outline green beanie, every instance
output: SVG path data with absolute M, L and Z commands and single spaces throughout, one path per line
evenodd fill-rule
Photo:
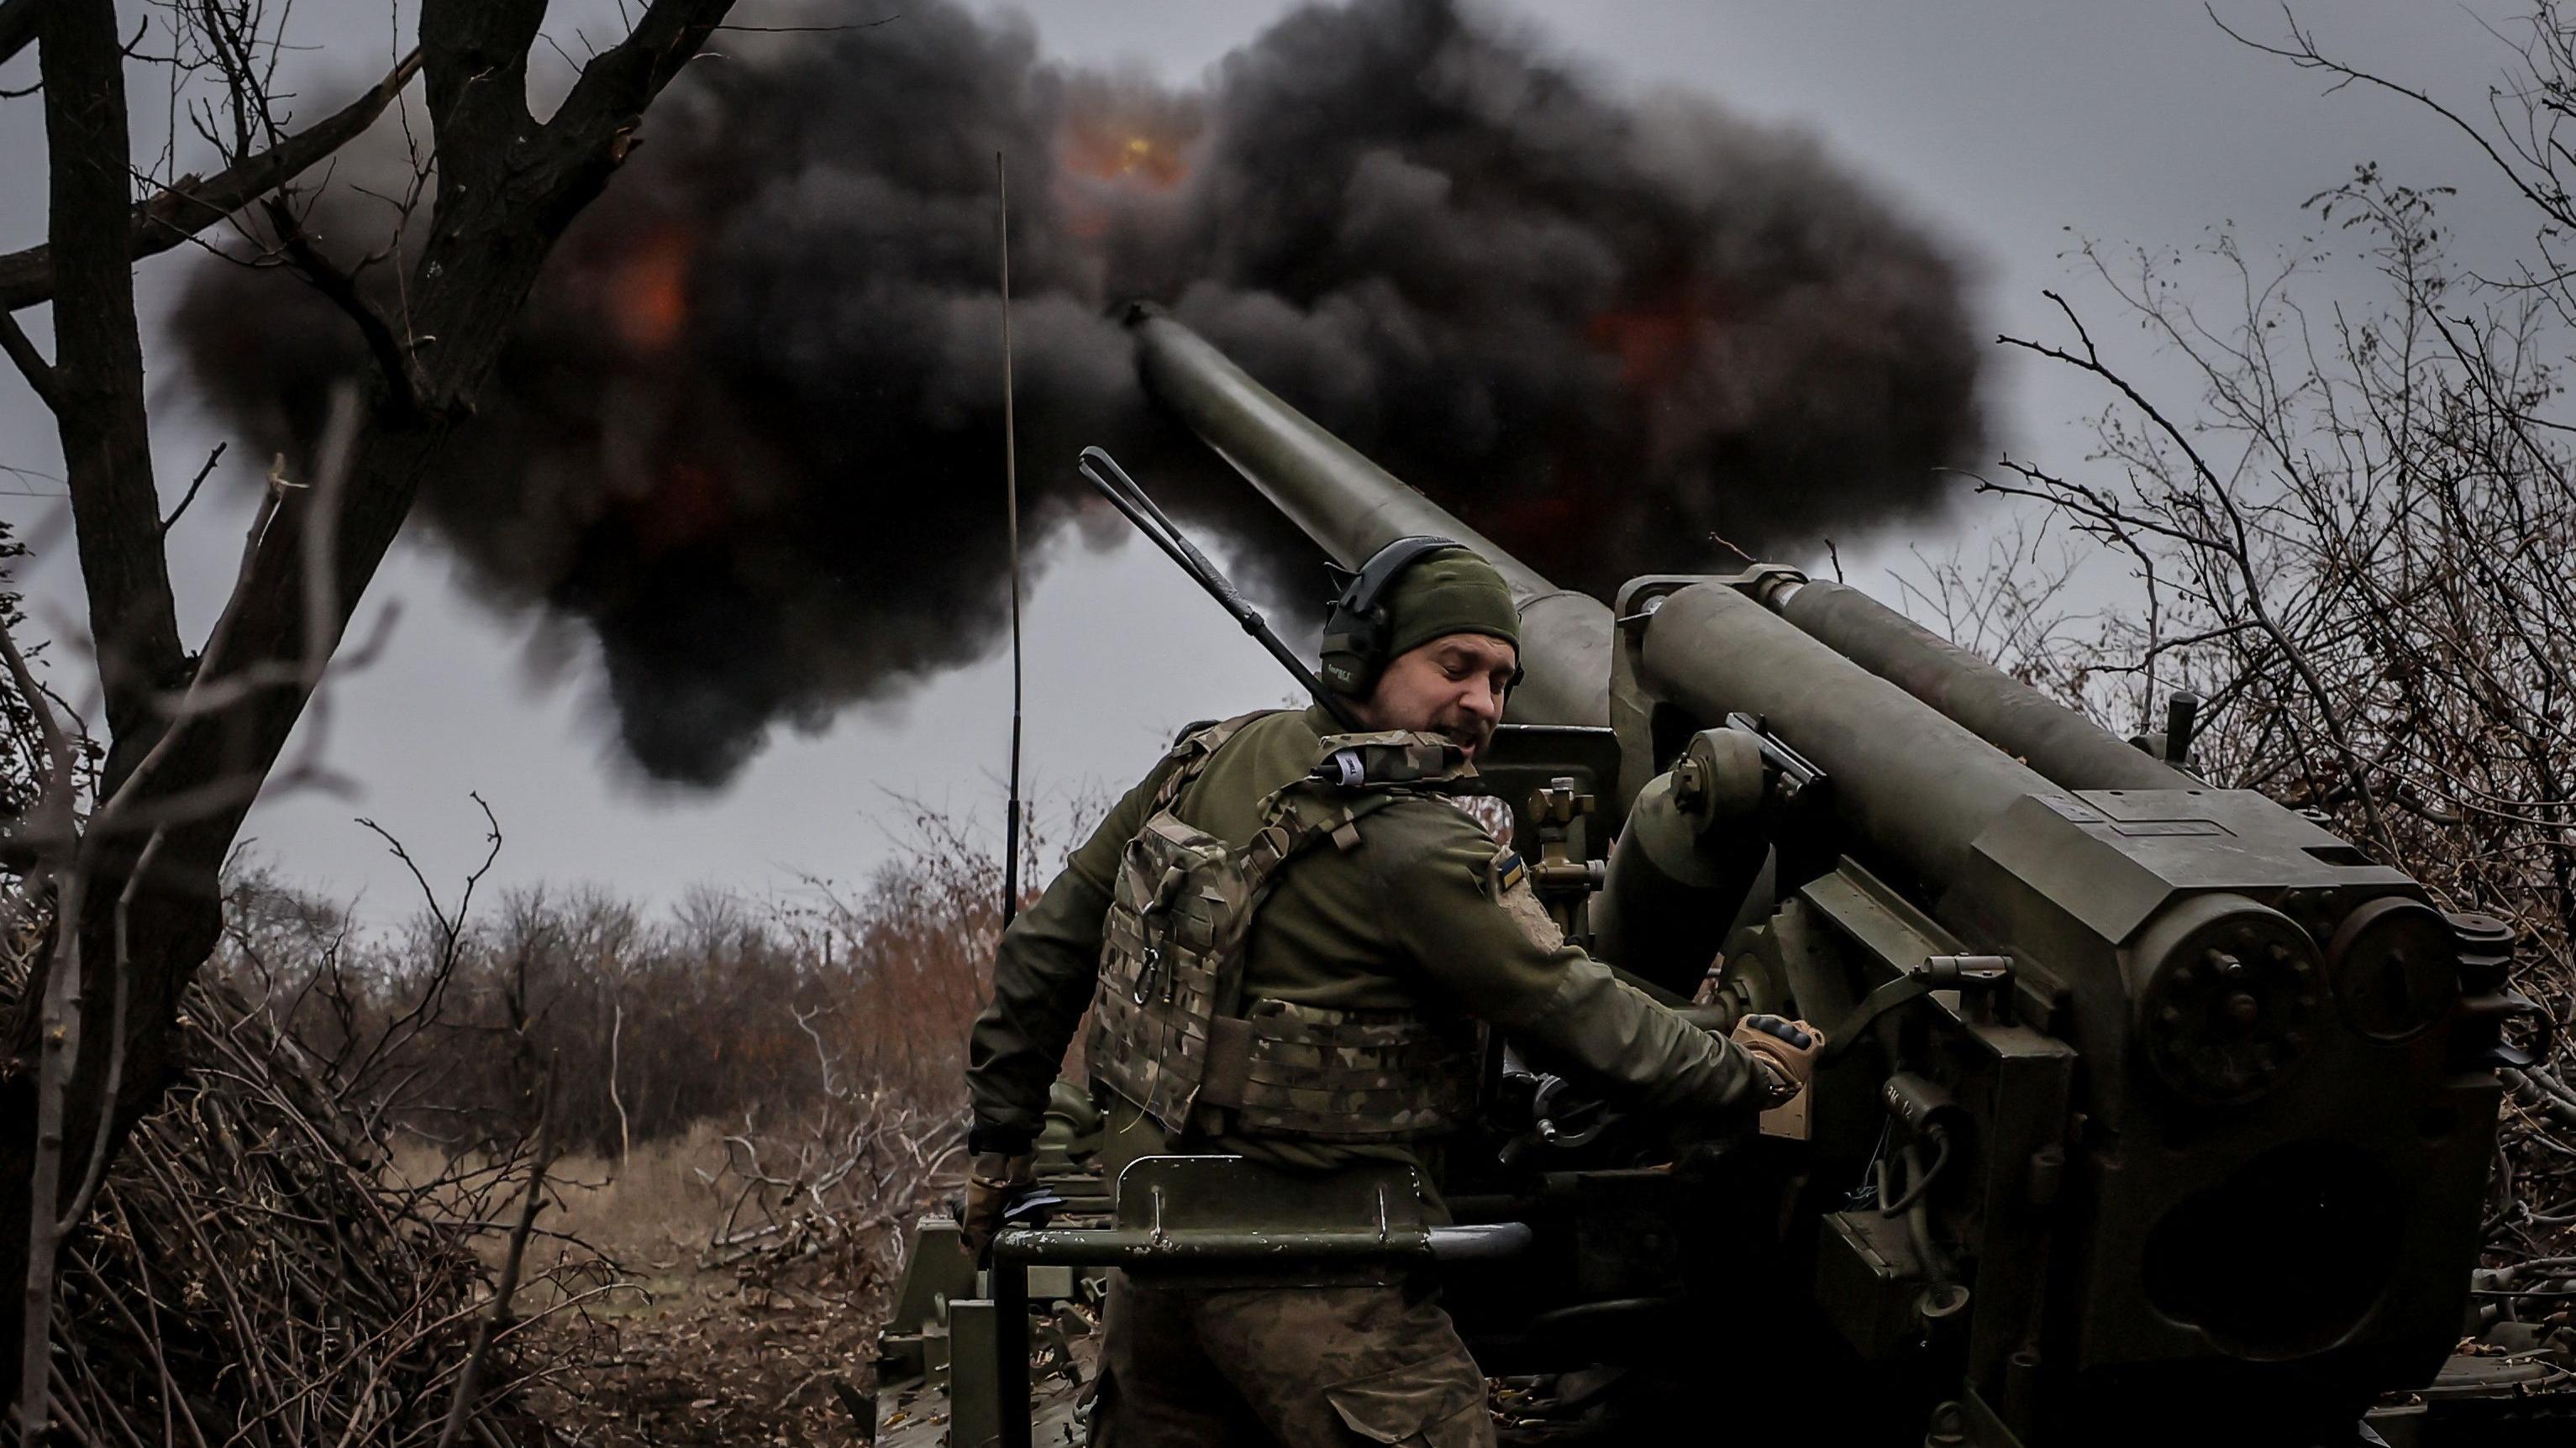
M 1389 624 L 1388 660 L 1450 633 L 1486 634 L 1518 646 L 1518 613 L 1511 593 L 1498 571 L 1482 557 L 1461 546 L 1433 552 L 1406 568 L 1391 587 L 1384 604 Z

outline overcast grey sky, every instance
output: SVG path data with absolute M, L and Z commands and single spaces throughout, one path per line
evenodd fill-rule
M 2463 185 L 2448 214 L 2471 250 L 2519 235 L 2520 214 L 2458 139 L 2402 100 L 2354 89 L 2327 96 L 2320 80 L 2230 42 L 2192 0 L 2070 5 L 2061 0 L 1519 0 L 1511 9 L 1598 82 L 1621 93 L 1682 88 L 1756 119 L 1809 131 L 1974 265 L 1982 330 L 2055 335 L 2046 286 L 2100 303 L 2063 257 L 2072 236 L 2185 247 L 2230 221 L 2258 256 L 2296 243 L 2312 222 L 2298 203 L 2372 159 L 2400 180 Z M 899 844 L 912 800 L 994 822 L 1007 723 L 1008 663 L 1000 658 L 935 679 L 894 706 L 851 710 L 818 735 L 780 734 L 726 791 L 711 795 L 648 787 L 614 757 L 585 641 L 493 613 L 451 582 L 451 566 L 429 543 L 399 544 L 359 615 L 362 636 L 379 609 L 401 609 L 389 646 L 370 667 L 331 684 L 327 758 L 360 788 L 353 799 L 307 794 L 262 802 L 247 830 L 283 874 L 341 896 L 363 894 L 376 920 L 411 908 L 409 882 L 351 817 L 364 813 L 399 833 L 446 884 L 480 854 L 469 789 L 493 801 L 509 837 L 497 882 L 590 881 L 659 901 L 697 884 L 792 889 L 800 873 L 855 881 Z M 1030 601 L 1028 637 L 1029 770 L 1052 800 L 1124 788 L 1178 723 L 1284 698 L 1278 671 L 1158 556 L 1133 545 L 1095 554 L 1067 544 Z M 1194 77 L 1289 6 L 1266 0 L 1044 0 L 1012 7 L 1031 16 L 1049 53 L 1077 63 L 1136 62 L 1174 81 Z M 2511 5 L 2319 0 L 2300 17 L 2345 56 L 2476 107 L 2509 53 L 2480 23 L 2506 24 Z M 67 618 L 78 585 L 59 502 L 16 494 L 58 492 L 59 459 L 48 419 L 13 374 L 0 374 L 0 466 L 0 515 L 46 548 L 20 575 L 40 620 Z M 2076 377 L 1997 354 L 1990 373 L 1997 447 L 2074 464 L 2084 447 L 2072 424 L 2103 402 Z M 172 537 L 185 627 L 200 638 L 234 564 L 249 489 L 203 500 Z M 42 239 L 43 157 L 39 101 L 0 99 L 0 250 Z M 308 75 L 350 78 L 382 68 L 390 41 L 381 10 L 362 0 L 333 0 L 298 17 Z M 152 377 L 161 478 L 175 494 L 215 440 L 163 351 Z M 1968 506 L 1948 529 L 1843 544 L 1854 581 L 1868 584 L 1915 544 L 1938 551 L 1995 519 Z M 142 266 L 146 310 L 166 305 L 192 256 L 183 251 Z M 2277 6 L 2220 0 L 2219 14 L 2266 38 L 2281 33 Z M 558 37 L 616 14 L 601 1 L 556 7 Z M 0 88 L 32 80 L 32 55 L 0 69 Z M 2144 339 L 2123 329 L 2104 343 L 2144 360 Z M 259 459 L 227 460 L 254 477 Z

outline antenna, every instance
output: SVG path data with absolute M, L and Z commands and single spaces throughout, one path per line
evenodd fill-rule
M 1003 152 L 996 151 L 996 167 L 999 235 L 1007 533 L 1011 638 L 1012 699 L 1008 773 L 1008 794 L 1000 918 L 1005 931 L 1015 919 L 1019 889 L 1020 840 L 1023 809 L 1021 793 L 1023 690 L 1021 605 L 1021 568 L 1016 477 L 1016 447 L 1013 402 L 1013 354 L 1010 321 L 1011 297 L 1008 252 L 1007 183 Z
M 1134 479 L 1100 446 L 1087 446 L 1079 456 L 1078 469 L 1103 496 L 1213 597 L 1238 624 L 1298 679 L 1301 685 L 1350 732 L 1362 732 L 1367 727 L 1354 716 L 1345 701 L 1328 691 L 1310 668 L 1276 633 L 1224 575 L 1196 548 Z

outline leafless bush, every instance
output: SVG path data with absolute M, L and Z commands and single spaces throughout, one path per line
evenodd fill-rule
M 508 895 L 472 921 L 435 905 L 394 931 L 361 930 L 345 912 L 254 868 L 236 868 L 227 893 L 226 940 L 211 969 L 303 1038 L 367 1124 L 439 1144 L 460 1167 L 520 1139 L 529 1120 L 530 1060 L 553 1062 L 555 1140 L 617 1165 L 633 1147 L 712 1122 L 723 1149 L 698 1166 L 721 1210 L 706 1246 L 707 1262 L 753 1272 L 817 1263 L 854 1290 L 880 1280 L 893 1262 L 895 1232 L 953 1167 L 962 1136 L 965 1029 L 986 995 L 999 925 L 1000 863 L 981 841 L 937 811 L 904 805 L 904 853 L 854 891 L 816 877 L 782 898 L 695 891 L 662 918 L 599 891 L 530 889 Z M 1063 851 L 1047 831 L 1025 832 L 1024 879 L 1041 880 Z
M 455 1393 L 475 1324 L 489 1316 L 488 1271 L 470 1245 L 529 1179 L 526 1153 L 517 1151 L 448 1180 L 411 1184 L 382 1176 L 383 1146 L 347 1106 L 321 1059 L 280 1029 L 268 1013 L 223 985 L 208 982 L 192 990 L 182 1017 L 187 1076 L 142 1123 L 97 1190 L 95 1211 L 66 1244 L 52 1314 L 53 1408 L 73 1440 L 95 1445 L 433 1443 L 452 1401 L 480 1440 L 507 1438 L 509 1390 L 555 1364 L 515 1332 L 484 1356 L 488 1393 Z M 600 1289 L 568 1261 L 555 1302 L 574 1305 Z M 23 949 L 0 972 L 0 1005 L 15 999 L 28 983 Z

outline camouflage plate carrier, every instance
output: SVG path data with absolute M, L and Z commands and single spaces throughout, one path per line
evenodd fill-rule
M 1326 736 L 1317 768 L 1262 800 L 1262 828 L 1240 850 L 1180 819 L 1172 807 L 1229 738 L 1261 713 L 1194 729 L 1172 751 L 1177 763 L 1157 792 L 1148 821 L 1126 847 L 1107 918 L 1089 1051 L 1093 1077 L 1144 1110 L 1178 1140 L 1226 1135 L 1289 1137 L 1335 1142 L 1391 1141 L 1441 1134 L 1463 1123 L 1474 1107 L 1477 1053 L 1472 1024 L 1434 1021 L 1410 1010 L 1335 1010 L 1243 995 L 1241 980 L 1250 926 L 1286 864 L 1325 841 L 1344 851 L 1360 845 L 1359 819 L 1401 797 L 1467 793 L 1475 771 L 1455 745 L 1435 735 L 1397 732 Z

